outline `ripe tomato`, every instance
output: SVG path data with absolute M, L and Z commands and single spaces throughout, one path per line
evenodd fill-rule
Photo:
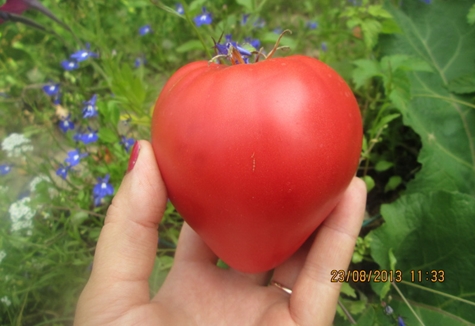
M 215 253 L 231 267 L 244 272 L 260 272 L 272 269 L 292 255 L 321 223 L 335 206 L 354 175 L 358 165 L 362 141 L 362 121 L 357 103 L 350 89 L 341 77 L 327 65 L 313 58 L 298 55 L 282 58 L 274 58 L 256 63 L 229 66 L 201 61 L 188 64 L 177 71 L 165 85 L 155 105 L 152 124 L 152 143 L 157 161 L 171 201 L 181 215 Z

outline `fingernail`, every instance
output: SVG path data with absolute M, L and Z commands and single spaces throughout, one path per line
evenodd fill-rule
M 130 172 L 134 167 L 137 161 L 140 149 L 140 146 L 138 141 L 136 141 L 132 149 L 128 164 L 128 168 L 127 169 L 126 174 Z

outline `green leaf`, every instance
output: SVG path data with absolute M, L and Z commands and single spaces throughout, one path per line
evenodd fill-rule
M 397 283 L 399 287 L 405 296 L 413 302 L 431 306 L 438 310 L 456 315 L 475 323 L 474 307 L 451 298 L 425 291 L 410 285 L 415 284 L 437 291 L 475 302 L 475 279 L 473 275 L 475 268 L 475 232 L 475 221 L 474 217 L 475 207 L 475 198 L 468 195 L 443 191 L 405 195 L 395 202 L 381 206 L 381 213 L 385 222 L 381 227 L 371 232 L 371 252 L 372 256 L 382 269 L 391 269 L 390 253 L 391 249 L 397 261 L 395 268 L 402 271 L 402 279 L 407 283 Z M 445 281 L 433 283 L 425 279 L 425 272 L 432 270 L 444 270 Z M 423 270 L 424 276 L 421 283 L 411 281 L 411 271 Z M 434 325 L 428 321 L 425 325 Z
M 254 10 L 253 5 L 253 1 L 251 0 L 236 0 L 237 3 L 245 8 L 247 12 L 252 13 Z
M 386 192 L 394 190 L 401 184 L 402 180 L 402 179 L 400 176 L 396 175 L 395 176 L 391 176 L 385 187 L 384 191 Z
M 106 143 L 115 143 L 119 141 L 117 133 L 111 130 L 104 127 L 103 127 L 99 129 L 98 134 L 100 140 Z
M 350 283 L 344 282 L 341 287 L 340 292 L 350 297 L 355 298 L 356 298 L 356 294 L 355 289 L 350 286 Z
M 387 11 L 380 5 L 370 5 L 368 8 L 368 12 L 371 16 L 375 17 L 386 18 L 392 18 L 391 14 Z
M 473 25 L 475 22 L 475 3 L 470 9 L 468 14 L 467 17 L 467 22 L 471 25 Z
M 378 161 L 375 166 L 375 170 L 379 172 L 385 171 L 392 167 L 393 167 L 394 164 L 391 162 L 386 161 L 384 160 L 380 160 L 382 161 Z
M 198 40 L 190 40 L 179 46 L 174 50 L 179 53 L 183 53 L 188 52 L 194 50 L 201 50 L 203 46 L 201 42 Z
M 108 102 L 107 103 L 107 113 L 108 121 L 110 121 L 116 127 L 120 119 L 120 109 L 114 101 L 110 101 Z
M 382 76 L 381 68 L 379 62 L 373 60 L 363 59 L 354 61 L 355 66 L 357 67 L 353 70 L 353 74 L 352 78 L 355 85 L 357 89 L 361 87 L 370 79 L 377 76 Z
M 188 9 L 190 13 L 194 13 L 202 10 L 200 9 L 206 4 L 206 0 L 194 0 L 189 4 Z
M 362 179 L 365 183 L 366 184 L 367 192 L 369 192 L 374 188 L 375 184 L 374 180 L 371 176 L 367 175 L 363 177 L 362 178 Z
M 464 320 L 458 316 L 447 312 L 440 308 L 429 307 L 423 304 L 415 302 L 411 302 L 412 307 L 417 316 L 419 316 L 426 326 L 433 325 L 467 326 L 474 326 L 471 322 Z M 406 303 L 401 300 L 398 299 L 391 301 L 391 306 L 398 315 L 403 316 L 403 319 L 406 325 L 420 325 L 420 323 L 413 313 L 406 304 Z
M 401 33 L 401 30 L 397 24 L 393 19 L 387 19 L 382 22 L 382 26 L 381 33 L 388 34 L 392 34 Z
M 449 81 L 448 86 L 449 91 L 450 91 L 457 94 L 462 94 L 471 93 L 475 92 L 475 73 L 473 74 L 469 74 L 458 77 Z
M 372 49 L 377 42 L 379 33 L 381 32 L 382 28 L 382 26 L 380 22 L 376 20 L 372 19 L 365 19 L 361 24 L 361 28 L 363 35 L 363 39 L 367 47 Z
M 162 256 L 160 257 L 156 257 L 154 265 L 153 270 L 149 278 L 149 283 L 150 293 L 153 297 L 158 291 L 165 280 L 171 267 L 173 263 L 173 258 L 168 256 Z
M 449 92 L 447 88 L 448 81 L 469 74 L 475 74 L 473 38 L 475 40 L 475 26 L 467 25 L 464 18 L 473 2 L 467 0 L 453 2 L 438 1 L 429 7 L 416 2 L 404 2 L 406 11 L 403 12 L 391 6 L 387 6 L 404 34 L 393 35 L 381 42 L 384 54 L 391 55 L 403 53 L 427 62 L 433 69 L 433 73 L 412 71 L 407 74 L 410 88 L 411 100 L 406 100 L 405 84 L 395 93 L 390 94 L 391 99 L 397 102 L 398 109 L 402 112 L 404 123 L 414 129 L 421 137 L 422 147 L 418 159 L 422 166 L 414 180 L 409 183 L 407 189 L 409 193 L 437 189 L 451 189 L 475 195 L 475 109 L 462 104 L 471 100 Z
M 154 1 L 152 0 L 152 3 L 163 10 L 173 15 L 182 19 L 185 19 L 185 16 L 180 14 L 174 9 L 170 7 L 165 5 L 160 1 Z

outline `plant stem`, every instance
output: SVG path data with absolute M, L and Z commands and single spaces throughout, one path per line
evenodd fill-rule
M 420 323 L 422 326 L 426 326 L 414 310 L 410 303 L 407 300 L 394 281 L 391 283 L 403 300 L 408 307 L 416 318 Z
M 426 291 L 443 296 L 444 296 L 453 300 L 459 301 L 470 305 L 475 306 L 475 302 L 474 302 L 458 297 L 442 292 L 428 288 L 425 287 L 420 285 L 414 284 L 410 282 L 404 281 L 403 281 L 400 283 L 407 285 Z

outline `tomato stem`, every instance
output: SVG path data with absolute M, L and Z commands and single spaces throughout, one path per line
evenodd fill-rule
M 263 52 L 263 48 L 260 48 L 259 51 L 253 51 L 251 52 L 245 49 L 230 41 L 224 45 L 219 43 L 223 35 L 222 33 L 217 43 L 213 38 L 215 51 L 215 55 L 207 62 L 211 63 L 222 58 L 226 58 L 230 61 L 232 65 L 249 63 L 249 57 L 254 54 L 255 58 L 254 64 L 258 62 L 261 56 L 264 57 L 264 60 L 269 59 L 273 56 L 276 51 L 281 50 L 288 50 L 291 48 L 287 46 L 278 46 L 284 34 L 288 33 L 292 33 L 290 30 L 286 29 L 279 36 L 273 48 L 270 53 L 266 56 Z
M 292 34 L 292 32 L 290 30 L 286 29 L 280 35 L 276 42 L 276 43 L 271 51 L 267 56 L 266 59 L 270 59 L 277 50 L 284 48 L 285 47 L 280 47 L 279 49 L 279 44 L 281 40 L 285 33 L 289 33 Z M 287 46 L 286 48 L 288 48 Z

